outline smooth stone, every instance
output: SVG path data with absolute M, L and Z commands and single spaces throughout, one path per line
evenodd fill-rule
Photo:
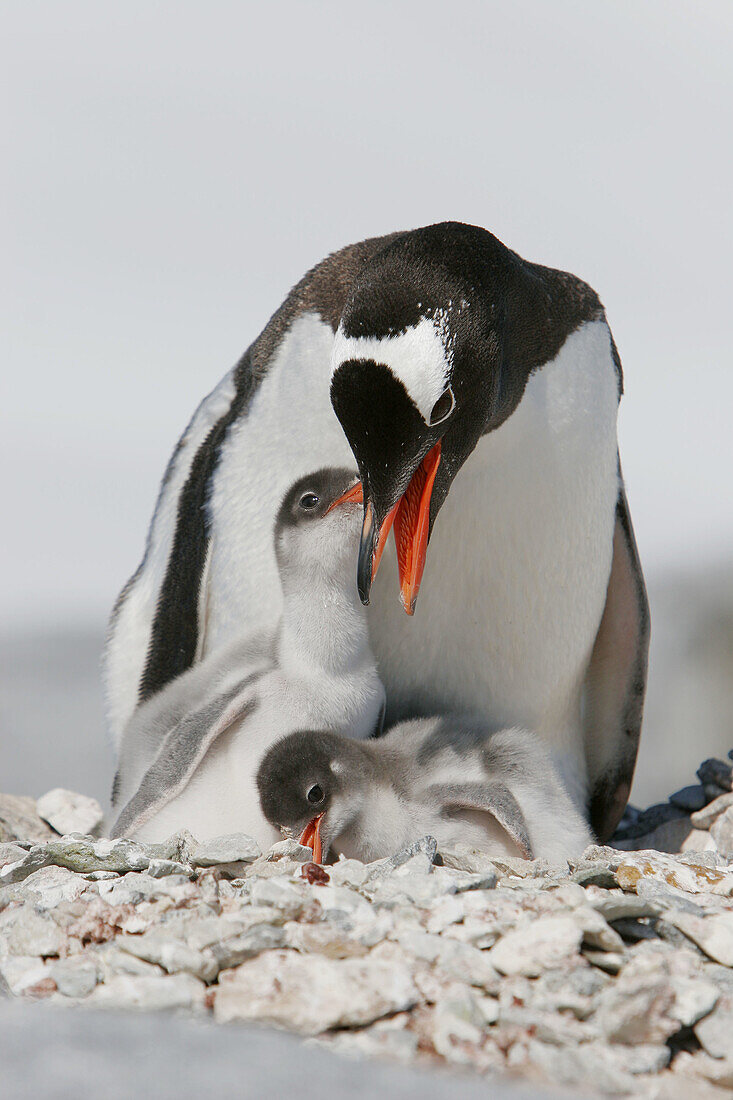
M 131 1009 L 149 1011 L 184 1009 L 204 1009 L 205 985 L 186 972 L 163 976 L 139 976 L 128 974 L 116 974 L 103 984 L 98 985 L 84 1003 L 90 1007 L 114 1009 Z
M 238 966 L 265 951 L 281 948 L 285 945 L 286 933 L 282 927 L 264 923 L 255 925 L 239 935 L 212 945 L 210 949 L 219 970 L 224 970 Z
M 35 799 L 29 797 L 0 794 L 0 842 L 29 841 L 35 844 L 41 843 L 55 835 L 52 829 L 38 816 Z
M 147 872 L 152 878 L 162 878 L 174 875 L 181 875 L 189 878 L 193 874 L 191 867 L 174 860 L 155 858 L 150 861 Z
M 54 909 L 63 901 L 74 901 L 89 889 L 89 884 L 84 878 L 65 868 L 51 865 L 47 865 L 33 872 L 24 879 L 22 886 L 24 892 L 33 891 L 33 904 L 37 909 L 50 910 Z
M 54 962 L 49 967 L 50 975 L 55 982 L 58 992 L 67 997 L 74 998 L 83 998 L 89 996 L 95 988 L 99 979 L 99 971 L 93 960 L 77 955 Z
M 695 1024 L 694 1029 L 696 1035 L 704 1050 L 711 1056 L 717 1058 L 730 1058 L 733 1054 L 733 996 L 727 995 L 720 998 L 714 1010 Z
M 703 785 L 715 785 L 724 790 L 731 791 L 733 784 L 733 764 L 714 758 L 710 758 L 703 761 L 696 773 Z
M 145 961 L 159 966 L 169 974 L 187 973 L 205 982 L 213 980 L 218 972 L 219 967 L 212 953 L 207 949 L 197 951 L 179 940 L 172 938 L 165 928 L 151 930 L 139 935 L 123 935 L 118 937 L 116 943 L 120 949 Z
M 728 807 L 716 820 L 710 828 L 710 834 L 718 850 L 724 853 L 733 853 L 733 807 Z
M 633 1076 L 622 1067 L 613 1052 L 602 1043 L 587 1043 L 577 1046 L 556 1047 L 531 1038 L 528 1044 L 528 1055 L 530 1062 L 543 1070 L 546 1078 L 554 1084 L 572 1087 L 582 1086 L 596 1093 L 600 1088 L 605 1094 L 624 1096 L 635 1093 L 637 1084 Z
M 704 807 L 707 801 L 702 784 L 695 784 L 686 786 L 670 795 L 669 800 L 672 804 L 690 813 L 700 810 Z
M 36 800 L 36 808 L 38 815 L 50 825 L 58 833 L 62 835 L 73 833 L 92 834 L 102 823 L 104 816 L 101 806 L 96 799 L 61 788 L 54 788 Z
M 673 1017 L 674 994 L 668 969 L 661 958 L 640 956 L 634 959 L 623 969 L 615 983 L 601 994 L 598 1008 L 594 1017 L 608 1042 L 628 1045 L 665 1043 L 667 1039 L 679 1029 L 679 1022 Z
M 286 839 L 272 845 L 271 847 L 261 858 L 269 862 L 276 862 L 285 859 L 301 864 L 306 862 L 310 862 L 313 858 L 313 852 L 311 848 L 300 844 L 297 840 L 291 839 Z
M 11 863 L 17 863 L 25 858 L 27 853 L 25 849 L 13 842 L 0 843 L 0 869 Z
M 503 936 L 488 952 L 488 958 L 494 968 L 506 975 L 523 975 L 529 977 L 538 977 L 544 970 L 561 965 L 578 952 L 583 935 L 582 927 L 571 917 L 542 917 Z
M 624 919 L 636 919 L 653 916 L 658 912 L 657 907 L 644 898 L 633 894 L 625 894 L 619 891 L 613 892 L 596 887 L 592 887 L 585 890 L 587 904 L 598 911 L 608 923 Z
M 392 875 L 397 874 L 401 877 L 405 877 L 415 874 L 421 874 L 426 875 L 432 873 L 437 852 L 437 843 L 433 837 L 426 836 L 405 847 L 387 859 L 381 860 L 372 865 L 369 876 L 369 882 Z
M 722 813 L 733 806 L 733 792 L 728 792 L 721 795 L 712 801 L 700 811 L 696 812 L 691 815 L 691 822 L 696 829 L 704 830 L 708 830 Z
M 96 839 L 78 834 L 71 834 L 46 843 L 41 850 L 49 863 L 82 873 L 87 873 L 98 870 L 121 872 L 145 870 L 149 865 L 150 857 L 143 846 L 133 841 L 121 839 Z M 29 854 L 31 856 L 38 850 L 34 847 Z
M 11 955 L 5 958 L 0 955 L 0 976 L 9 994 L 18 996 L 46 981 L 50 975 L 50 965 L 36 956 Z
M 439 853 L 443 861 L 444 867 L 474 874 L 493 874 L 496 878 L 496 866 L 492 860 L 486 853 L 467 844 L 457 843 L 450 847 L 440 848 Z
M 252 880 L 250 890 L 250 897 L 253 905 L 276 908 L 287 920 L 298 919 L 305 905 L 305 896 L 302 892 L 289 882 L 273 878 Z
M 407 1014 L 399 1014 L 394 1017 L 379 1021 L 369 1027 L 355 1031 L 340 1031 L 326 1039 L 309 1041 L 350 1057 L 367 1057 L 385 1059 L 405 1065 L 412 1063 L 417 1055 L 418 1038 L 414 1031 L 408 1029 L 406 1025 L 410 1019 Z
M 631 839 L 625 839 L 617 842 L 616 846 L 621 850 L 629 851 L 652 850 L 672 854 L 679 852 L 694 830 L 689 816 L 684 815 L 662 823 L 649 832 Z
M 709 957 L 727 967 L 733 967 L 733 912 L 714 913 L 704 916 L 695 916 L 685 912 L 674 911 L 667 914 L 665 919 L 701 948 Z
M 720 994 L 718 989 L 712 982 L 699 978 L 672 976 L 671 983 L 675 998 L 673 1012 L 676 1019 L 684 1026 L 691 1027 L 712 1011 L 719 999 Z
M 733 1054 L 721 1059 L 712 1057 L 703 1051 L 698 1051 L 693 1055 L 683 1051 L 676 1057 L 674 1069 L 676 1073 L 697 1078 L 701 1077 L 722 1088 L 733 1089 Z
M 234 1020 L 261 1021 L 290 1028 L 302 1034 L 315 1035 L 334 1027 L 363 1027 L 382 1017 L 411 1008 L 420 998 L 407 965 L 394 959 L 376 958 L 373 954 L 363 959 L 334 960 L 318 956 L 304 956 L 292 951 L 270 951 L 221 974 L 214 1004 L 214 1016 L 220 1023 Z
M 716 847 L 715 842 L 709 832 L 704 830 L 693 828 L 681 846 L 680 851 L 684 853 L 691 852 L 701 852 L 715 850 Z
M 197 867 L 218 867 L 229 864 L 251 864 L 262 855 L 259 845 L 253 838 L 244 833 L 234 833 L 214 838 L 209 841 L 200 843 L 194 847 L 190 855 L 191 863 Z
M 25 907 L 13 909 L 7 909 L 0 913 L 0 954 L 5 953 L 21 956 L 58 956 L 66 945 L 67 935 L 49 915 Z
M 455 1064 L 471 1065 L 473 1058 L 471 1047 L 477 1047 L 481 1042 L 485 1023 L 484 1018 L 474 998 L 466 991 L 465 995 L 442 998 L 436 1002 L 431 1019 L 431 1037 L 435 1051 L 449 1062 Z

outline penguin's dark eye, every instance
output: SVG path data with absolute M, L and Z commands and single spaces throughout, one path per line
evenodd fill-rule
M 324 793 L 320 785 L 316 784 L 308 791 L 307 797 L 308 801 L 313 804 L 323 801 Z
M 429 420 L 430 426 L 435 426 L 448 418 L 454 409 L 455 401 L 452 387 L 448 386 L 437 400 L 432 409 Z
M 300 498 L 299 505 L 300 507 L 306 510 L 311 510 L 317 506 L 319 502 L 319 498 L 315 493 L 307 492 Z

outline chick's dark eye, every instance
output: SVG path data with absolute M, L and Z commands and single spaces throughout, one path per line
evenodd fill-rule
M 323 801 L 324 793 L 320 785 L 316 784 L 308 791 L 307 798 L 310 803 L 315 804 Z
M 448 386 L 435 403 L 431 412 L 429 422 L 431 426 L 433 426 L 440 423 L 449 417 L 453 410 L 455 403 L 452 387 Z
M 306 510 L 311 510 L 317 506 L 319 502 L 319 497 L 315 494 L 310 492 L 305 494 L 300 498 L 299 505 L 300 507 Z

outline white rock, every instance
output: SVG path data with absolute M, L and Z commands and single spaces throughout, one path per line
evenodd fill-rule
M 696 812 L 691 815 L 691 822 L 696 829 L 705 830 L 709 830 L 721 814 L 733 806 L 733 792 L 728 792 L 715 799 L 702 809 Z
M 488 960 L 500 972 L 507 975 L 523 975 L 529 977 L 537 977 L 546 969 L 562 965 L 578 951 L 583 933 L 577 922 L 570 917 L 543 917 L 504 936 L 488 952 Z
M 13 955 L 6 958 L 0 958 L 0 975 L 5 981 L 10 992 L 15 995 L 21 995 L 50 976 L 50 968 L 48 964 L 36 956 Z
M 253 905 L 276 908 L 286 920 L 296 919 L 301 913 L 305 904 L 305 892 L 295 887 L 292 883 L 273 878 L 266 879 L 256 879 L 251 882 L 250 895 Z
M 604 1035 L 610 1042 L 630 1045 L 663 1043 L 680 1028 L 674 1013 L 675 994 L 670 979 L 669 968 L 663 958 L 639 956 L 631 961 L 623 970 L 613 985 L 603 991 L 595 1018 Z
M 665 915 L 665 919 L 676 927 L 701 948 L 709 957 L 725 966 L 733 967 L 733 912 L 714 913 L 704 916 L 698 916 L 687 913 L 673 911 Z
M 719 851 L 733 854 L 733 804 L 716 819 L 711 827 L 710 832 L 711 836 L 714 841 L 716 846 Z
M 191 852 L 190 857 L 194 866 L 203 867 L 208 867 L 232 864 L 251 864 L 262 854 L 258 844 L 253 838 L 243 833 L 235 833 L 219 837 L 197 844 Z
M 0 915 L 0 957 L 4 954 L 23 956 L 57 956 L 65 946 L 67 938 L 66 934 L 48 914 L 24 907 L 4 910 Z
M 34 891 L 33 903 L 36 909 L 51 910 L 55 908 L 63 901 L 71 901 L 80 897 L 89 888 L 89 883 L 81 876 L 65 868 L 50 865 L 41 868 L 31 874 L 24 880 L 23 887 L 24 891 Z
M 402 1013 L 391 1018 L 379 1021 L 370 1027 L 354 1031 L 340 1031 L 327 1039 L 308 1041 L 348 1056 L 365 1056 L 383 1058 L 403 1064 L 410 1064 L 416 1057 L 418 1040 L 414 1032 L 406 1028 L 410 1018 L 408 1014 Z
M 0 843 L 0 870 L 9 864 L 13 864 L 23 860 L 27 854 L 26 850 L 15 843 L 11 842 Z
M 340 855 L 338 862 L 327 869 L 331 877 L 331 881 L 334 886 L 343 886 L 359 888 L 364 884 L 369 874 L 369 866 L 356 859 L 347 859 Z
M 675 997 L 673 1009 L 673 1015 L 683 1026 L 692 1026 L 704 1016 L 710 1013 L 715 1006 L 719 998 L 719 991 L 713 983 L 701 978 L 696 978 L 673 975 L 671 979 L 671 985 Z
M 96 799 L 61 788 L 54 788 L 35 801 L 38 815 L 61 834 L 80 833 L 88 836 L 102 823 L 104 815 L 101 807 Z
M 154 878 L 161 878 L 168 877 L 172 875 L 178 875 L 190 877 L 192 872 L 190 867 L 177 861 L 168 859 L 152 858 L 147 869 L 147 874 Z
M 558 1047 L 531 1039 L 528 1045 L 528 1054 L 530 1061 L 544 1071 L 546 1077 L 556 1085 L 572 1086 L 583 1086 L 594 1091 L 601 1089 L 604 1094 L 625 1096 L 638 1094 L 635 1080 L 619 1063 L 618 1059 L 610 1049 L 601 1043 L 586 1043 L 579 1046 Z
M 90 1007 L 117 1009 L 121 1008 L 153 1011 L 179 1009 L 204 1009 L 205 985 L 185 972 L 161 977 L 136 976 L 125 974 L 117 974 L 104 984 L 97 987 L 84 1003 Z
M 291 951 L 271 951 L 221 974 L 215 1002 L 215 1018 L 222 1023 L 232 1020 L 259 1020 L 290 1028 L 303 1034 L 315 1035 L 334 1027 L 363 1026 L 389 1014 L 406 1010 L 418 1001 L 418 993 L 407 966 L 391 960 L 374 958 L 334 960 L 318 956 L 303 956 Z
M 470 1048 L 476 1047 L 481 1043 L 485 1021 L 484 1017 L 472 995 L 467 991 L 462 997 L 441 999 L 436 1004 L 432 1016 L 432 1041 L 437 1053 L 451 1063 L 470 1065 L 473 1059 L 473 1053 Z
M 733 994 L 721 997 L 713 1011 L 707 1016 L 697 1022 L 694 1029 L 701 1044 L 708 1054 L 716 1058 L 733 1058 Z
M 185 943 L 172 937 L 165 927 L 148 931 L 141 935 L 125 935 L 117 937 L 116 943 L 120 949 L 147 962 L 156 964 L 170 974 L 177 973 L 187 973 L 204 981 L 212 981 L 218 972 L 219 967 L 212 953 L 207 949 L 196 951 Z
M 67 997 L 76 998 L 87 997 L 95 988 L 99 979 L 99 971 L 94 961 L 83 956 L 77 955 L 50 964 L 49 968 L 50 976 L 54 979 L 59 993 Z
M 252 926 L 237 936 L 213 945 L 210 950 L 216 960 L 218 968 L 222 970 L 238 966 L 247 960 L 256 956 L 265 951 L 283 947 L 286 941 L 286 935 L 283 928 L 267 923 L 261 923 Z

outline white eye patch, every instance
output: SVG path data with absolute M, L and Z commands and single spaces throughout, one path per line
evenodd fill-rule
M 447 387 L 452 370 L 452 351 L 443 312 L 437 311 L 433 318 L 424 317 L 414 326 L 399 334 L 380 338 L 366 337 L 346 337 L 340 327 L 335 336 L 332 359 L 332 374 L 345 360 L 370 360 L 385 365 L 402 384 L 426 423 L 429 423 L 432 409 Z

